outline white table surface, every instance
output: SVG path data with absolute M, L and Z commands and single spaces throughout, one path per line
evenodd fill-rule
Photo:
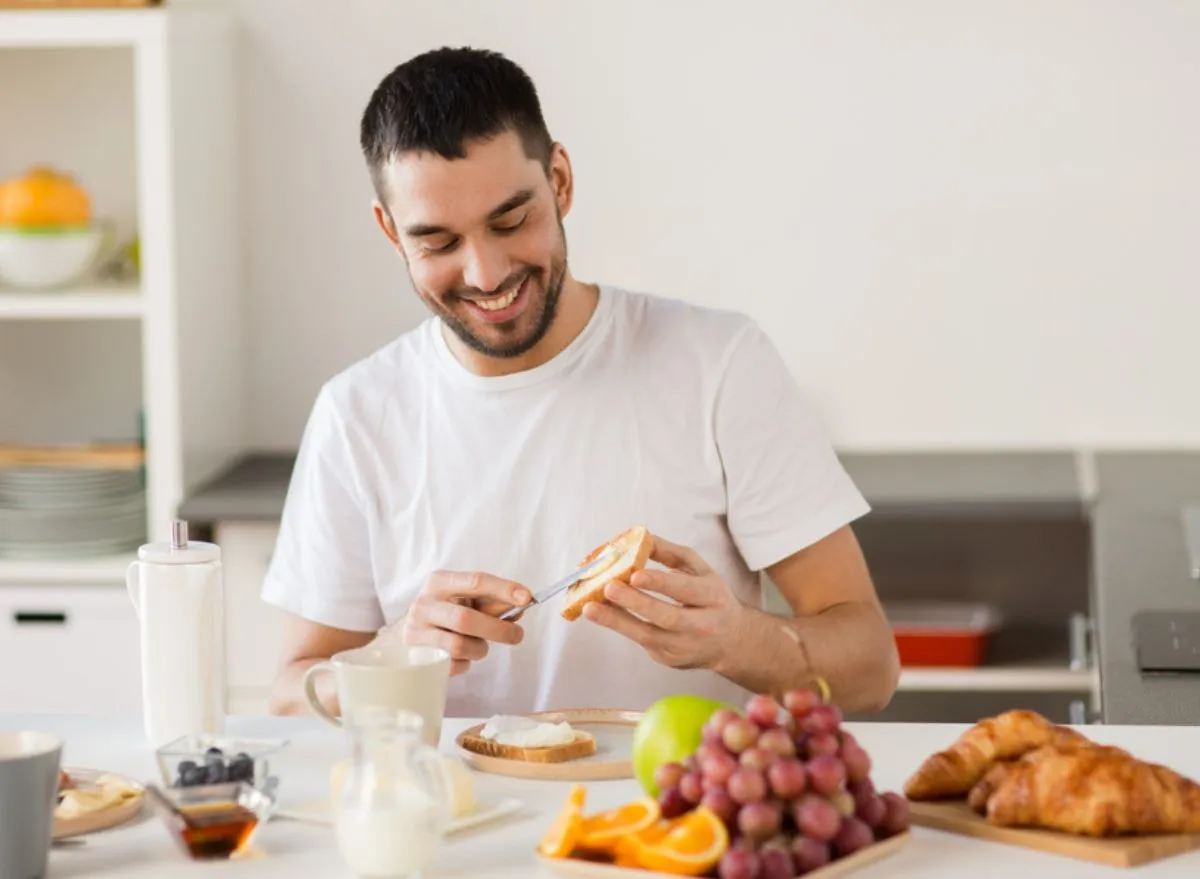
M 273 821 L 260 830 L 255 843 L 262 857 L 232 862 L 191 862 L 178 851 L 157 819 L 149 814 L 137 823 L 87 836 L 84 845 L 53 848 L 47 879 L 106 877 L 172 879 L 179 877 L 231 877 L 289 879 L 299 876 L 353 879 L 353 873 L 340 860 L 331 828 L 286 820 Z M 963 877 L 1092 877 L 1110 875 L 1153 877 L 1200 874 L 1200 851 L 1129 870 L 1124 870 L 915 827 L 910 844 L 899 853 L 861 870 L 855 875 L 959 879 Z M 498 821 L 448 837 L 426 879 L 526 879 L 556 875 L 537 863 L 532 850 L 565 796 L 567 783 L 518 780 L 476 773 L 477 789 L 483 801 L 514 795 L 526 804 L 521 811 Z M 0 729 L 37 729 L 65 736 L 64 764 L 115 771 L 146 780 L 155 779 L 158 772 L 138 718 L 114 719 L 90 717 L 0 714 Z M 280 776 L 280 807 L 298 806 L 328 795 L 329 767 L 348 752 L 343 736 L 319 720 L 307 718 L 231 717 L 228 728 L 231 735 L 287 737 L 291 745 L 272 763 L 272 772 Z M 880 790 L 899 790 L 904 780 L 926 755 L 947 746 L 964 727 L 951 724 L 847 724 L 874 757 L 873 779 Z M 1094 725 L 1081 728 L 1092 740 L 1124 747 L 1139 757 L 1158 760 L 1187 775 L 1200 779 L 1200 729 L 1189 727 L 1123 727 Z M 606 808 L 640 795 L 634 780 L 589 783 L 589 808 Z M 441 749 L 454 754 L 453 736 L 471 722 L 447 720 Z

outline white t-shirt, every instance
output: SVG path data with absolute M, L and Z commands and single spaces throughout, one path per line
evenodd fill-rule
M 479 570 L 516 581 L 536 592 L 574 570 L 588 551 L 638 522 L 667 540 L 692 546 L 751 607 L 763 604 L 758 572 L 861 516 L 869 507 L 842 467 L 822 427 L 768 337 L 747 316 L 603 286 L 595 311 L 581 334 L 549 363 L 517 374 L 487 378 L 468 372 L 453 356 L 434 317 L 335 377 L 320 390 L 300 446 L 263 595 L 266 601 L 321 624 L 369 632 L 401 618 L 434 569 Z M 447 715 L 475 717 L 573 707 L 644 708 L 660 696 L 688 692 L 742 704 L 749 694 L 707 670 L 673 670 L 652 661 L 640 646 L 583 618 L 569 623 L 558 615 L 560 599 L 523 616 L 524 641 L 516 646 L 492 644 L 488 656 L 450 682 Z

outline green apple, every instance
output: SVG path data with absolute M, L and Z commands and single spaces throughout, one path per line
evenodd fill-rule
M 696 751 L 701 743 L 704 724 L 719 709 L 733 707 L 715 700 L 687 694 L 680 694 L 662 698 L 654 703 L 646 710 L 635 729 L 633 739 L 632 760 L 635 776 L 648 796 L 657 797 L 660 792 L 654 781 L 656 768 L 665 763 L 682 762 Z

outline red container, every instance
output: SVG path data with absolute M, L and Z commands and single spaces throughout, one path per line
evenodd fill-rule
M 1002 620 L 998 609 L 986 604 L 922 602 L 885 603 L 885 610 L 894 632 L 902 666 L 913 667 L 975 667 L 985 663 L 989 638 L 1001 626 Z

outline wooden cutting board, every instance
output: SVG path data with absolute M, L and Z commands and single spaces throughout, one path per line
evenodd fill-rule
M 1200 848 L 1200 834 L 1178 834 L 1107 839 L 1099 839 L 1046 830 L 1000 827 L 990 824 L 963 801 L 956 800 L 944 802 L 910 802 L 911 824 L 1041 851 L 1066 857 L 1118 867 L 1132 867 L 1182 854 Z

